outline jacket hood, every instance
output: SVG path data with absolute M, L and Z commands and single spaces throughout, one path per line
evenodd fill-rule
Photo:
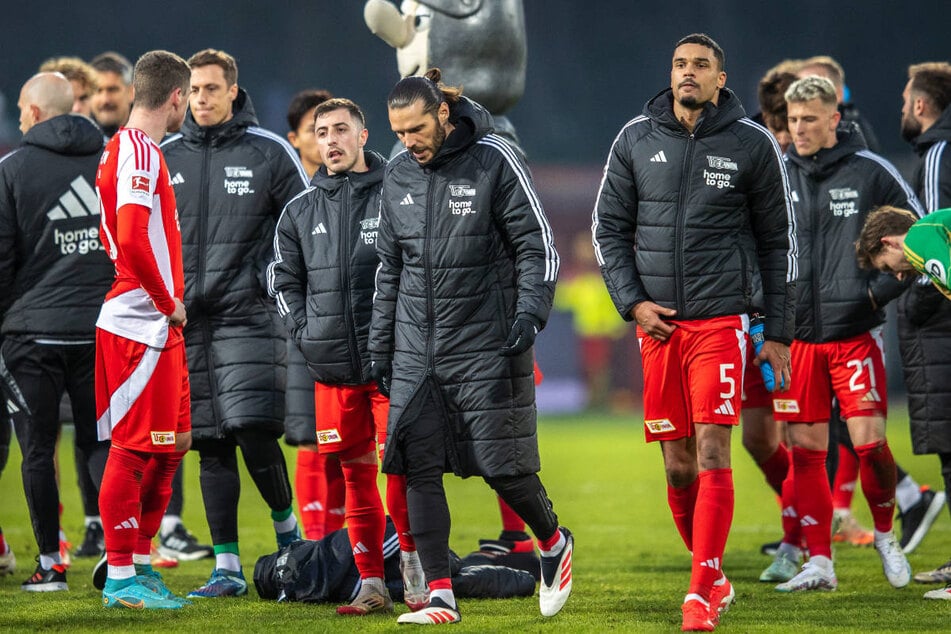
M 105 143 L 102 131 L 94 122 L 84 116 L 71 114 L 64 114 L 39 123 L 30 128 L 24 136 L 22 141 L 23 145 L 30 145 L 43 148 L 62 155 L 83 156 L 101 152 Z
M 747 115 L 738 97 L 729 88 L 721 88 L 719 93 L 718 104 L 706 103 L 693 132 L 694 136 L 704 136 L 713 134 Z M 684 136 L 689 134 L 685 127 L 676 119 L 673 110 L 673 96 L 672 89 L 667 88 L 646 103 L 643 113 L 658 124 Z
M 335 191 L 341 187 L 348 181 L 354 189 L 367 189 L 379 184 L 383 178 L 386 164 L 386 160 L 379 153 L 369 150 L 364 150 L 364 158 L 369 169 L 365 172 L 350 172 L 339 174 L 329 175 L 324 164 L 319 168 L 312 179 L 311 184 L 316 187 L 331 192 Z
M 951 140 L 951 105 L 944 110 L 939 118 L 930 128 L 914 139 L 912 143 L 916 151 L 919 155 L 923 155 L 928 149 L 932 145 L 940 141 L 944 141 Z
M 810 176 L 822 178 L 834 171 L 838 163 L 859 151 L 868 149 L 863 135 L 854 122 L 836 129 L 837 140 L 836 145 L 830 148 L 822 148 L 812 155 L 805 157 L 799 156 L 793 143 L 787 151 L 790 161 Z
M 215 126 L 202 127 L 197 124 L 189 107 L 180 132 L 187 141 L 197 143 L 207 143 L 214 146 L 222 144 L 244 133 L 247 127 L 258 125 L 258 120 L 250 97 L 244 89 L 239 86 L 237 96 L 232 105 L 233 117 L 227 121 Z
M 462 96 L 459 101 L 451 107 L 449 121 L 455 126 L 454 130 L 450 133 L 431 162 L 432 166 L 439 165 L 493 131 L 494 123 L 492 116 L 486 109 L 476 102 L 466 97 Z

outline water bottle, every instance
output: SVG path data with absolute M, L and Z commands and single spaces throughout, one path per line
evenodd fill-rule
M 756 355 L 759 355 L 765 342 L 764 332 L 765 322 L 764 318 L 758 314 L 753 314 L 750 321 L 750 337 L 753 343 Z M 775 388 L 775 378 L 773 369 L 771 365 L 768 361 L 761 361 L 759 368 L 766 388 L 769 392 L 773 392 Z

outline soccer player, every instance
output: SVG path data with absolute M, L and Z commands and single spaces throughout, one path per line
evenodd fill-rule
M 320 453 L 317 446 L 314 403 L 314 381 L 307 369 L 306 362 L 294 341 L 288 337 L 285 431 L 285 443 L 297 447 L 294 489 L 299 508 L 303 534 L 306 539 L 317 540 L 343 526 L 345 519 L 345 484 L 337 455 Z M 312 179 L 322 162 L 314 131 L 314 113 L 318 105 L 333 96 L 325 90 L 307 89 L 297 93 L 288 105 L 287 119 L 289 130 L 287 134 L 288 141 L 297 150 L 308 179 Z
M 390 161 L 384 179 L 377 247 L 380 259 L 369 344 L 375 382 L 391 399 L 383 472 L 406 475 L 409 522 L 432 595 L 427 608 L 399 616 L 399 623 L 435 624 L 462 620 L 452 589 L 448 556 L 450 518 L 442 476 L 449 469 L 461 476 L 480 475 L 533 530 L 541 552 L 540 610 L 544 617 L 558 614 L 571 593 L 573 536 L 561 526 L 539 477 L 532 345 L 550 312 L 559 265 L 550 227 L 525 165 L 510 145 L 492 132 L 492 118 L 484 108 L 461 94 L 461 89 L 440 84 L 441 71 L 433 68 L 423 76 L 405 77 L 390 91 L 387 104 L 391 128 L 407 150 Z
M 908 397 L 908 409 L 913 449 L 916 454 L 938 454 L 946 491 L 951 491 L 951 376 L 947 363 L 951 356 L 951 304 L 933 283 L 917 283 L 898 300 L 898 324 L 899 344 Z M 946 62 L 927 62 L 911 65 L 908 70 L 909 79 L 904 88 L 901 125 L 902 137 L 911 143 L 919 157 L 914 183 L 919 199 L 928 213 L 951 207 L 951 120 L 951 66 Z M 949 582 L 947 588 L 926 593 L 925 598 L 946 600 L 951 598 L 951 560 L 935 569 L 914 574 L 916 582 Z
M 895 587 L 902 587 L 910 581 L 910 568 L 892 529 L 895 506 L 896 468 L 885 435 L 887 396 L 880 328 L 885 318 L 883 306 L 903 292 L 906 286 L 881 273 L 860 270 L 850 249 L 870 208 L 886 203 L 921 208 L 912 190 L 885 159 L 869 151 L 863 138 L 855 126 L 841 127 L 834 83 L 824 77 L 806 76 L 787 88 L 788 121 L 793 140 L 786 163 L 794 197 L 801 256 L 794 341 L 791 348 L 793 373 L 789 394 L 773 397 L 775 419 L 787 422 L 794 467 L 793 486 L 783 494 L 784 515 L 797 514 L 810 559 L 801 572 L 776 587 L 785 592 L 837 588 L 830 543 L 834 500 L 827 486 L 826 457 L 829 441 L 830 404 L 834 395 L 839 403 L 858 457 L 862 487 L 874 520 L 874 540 L 887 580 Z M 798 562 L 800 535 L 798 531 L 791 537 L 787 534 L 773 564 Z
M 107 138 L 111 138 L 129 119 L 133 96 L 132 79 L 133 69 L 131 63 L 119 53 L 108 51 L 98 55 L 91 60 L 90 64 L 97 74 L 97 87 L 91 100 L 92 114 Z M 172 495 L 159 530 L 159 547 L 152 550 L 152 565 L 158 567 L 177 567 L 178 560 L 189 561 L 211 556 L 213 552 L 211 546 L 199 543 L 197 538 L 188 531 L 182 520 L 182 511 L 184 502 L 183 485 L 184 463 L 177 470 L 172 482 Z M 93 552 L 97 528 L 102 531 L 96 519 L 87 512 L 86 531 L 83 544 L 77 554 Z M 77 453 L 77 462 L 82 461 L 82 456 Z M 81 491 L 85 487 L 81 479 Z M 85 507 L 86 501 L 84 492 L 83 501 Z
M 924 217 L 920 217 L 904 209 L 885 206 L 877 209 L 868 216 L 856 247 L 860 265 L 894 275 L 899 279 L 922 274 L 943 294 L 950 299 L 949 274 L 951 265 L 951 208 L 938 210 Z
M 101 159 L 96 184 L 101 206 L 101 237 L 106 251 L 115 264 L 115 280 L 103 304 L 97 324 L 96 359 L 96 399 L 100 437 L 112 442 L 100 492 L 100 509 L 104 527 L 108 572 L 102 595 L 105 607 L 177 609 L 185 602 L 172 594 L 150 564 L 150 548 L 171 494 L 171 480 L 191 442 L 188 375 L 182 330 L 186 322 L 181 244 L 176 202 L 165 160 L 157 144 L 169 132 L 180 128 L 186 111 L 190 71 L 183 59 L 166 51 L 150 51 L 137 60 L 134 76 L 135 102 L 128 123 L 108 143 Z
M 643 364 L 645 433 L 648 441 L 661 441 L 671 512 L 693 562 L 689 588 L 682 607 L 684 631 L 713 630 L 735 594 L 722 569 L 723 553 L 732 520 L 734 493 L 730 456 L 731 430 L 739 421 L 747 342 L 748 314 L 753 308 L 753 256 L 758 259 L 766 309 L 765 342 L 757 360 L 771 363 L 778 385 L 789 385 L 789 347 L 793 332 L 793 306 L 796 271 L 795 227 L 785 172 L 778 145 L 768 131 L 748 119 L 736 95 L 725 87 L 724 53 L 718 44 L 704 33 L 683 37 L 675 46 L 669 87 L 647 103 L 642 114 L 629 122 L 617 136 L 608 157 L 593 217 L 593 241 L 604 281 L 623 319 L 636 322 Z
M 346 485 L 346 519 L 355 559 L 362 581 L 360 592 L 349 605 L 338 608 L 339 614 L 360 615 L 393 609 L 383 578 L 383 553 L 384 511 L 377 487 L 377 447 L 385 445 L 388 401 L 370 377 L 370 360 L 366 347 L 371 315 L 375 273 L 379 262 L 375 249 L 381 188 L 386 161 L 379 155 L 364 149 L 368 135 L 362 110 L 349 99 L 328 99 L 316 107 L 312 125 L 322 164 L 309 189 L 289 203 L 282 213 L 275 233 L 275 259 L 270 268 L 271 290 L 289 333 L 298 345 L 316 382 L 314 395 L 319 453 L 338 457 Z M 406 602 L 413 609 L 424 608 L 427 600 L 422 571 L 407 519 L 405 477 L 390 474 L 387 478 L 387 500 L 400 542 Z
M 278 548 L 300 538 L 286 463 L 278 439 L 284 431 L 286 339 L 266 289 L 266 268 L 271 259 L 275 223 L 284 205 L 306 187 L 306 178 L 295 152 L 285 139 L 259 127 L 250 96 L 237 84 L 238 68 L 234 57 L 223 51 L 205 48 L 187 60 L 192 70 L 188 113 L 180 133 L 167 138 L 162 145 L 179 203 L 185 269 L 191 272 L 184 295 L 191 308 L 189 324 L 184 331 L 191 379 L 194 447 L 199 453 L 201 488 L 215 555 L 215 567 L 207 583 L 189 594 L 196 597 L 229 597 L 248 593 L 240 559 L 238 513 L 240 486 L 237 452 L 239 448 L 256 487 L 269 507 Z
M 289 130 L 286 137 L 290 143 L 297 151 L 300 157 L 302 166 L 310 180 L 323 163 L 313 128 L 314 113 L 318 105 L 331 98 L 332 94 L 325 90 L 308 89 L 299 92 L 294 96 L 288 108 L 287 119 Z
M 11 417 L 23 455 L 22 481 L 40 557 L 36 571 L 20 588 L 31 592 L 68 589 L 59 526 L 60 499 L 54 463 L 55 448 L 60 428 L 60 403 L 65 392 L 70 394 L 76 431 L 75 442 L 89 455 L 88 474 L 96 495 L 108 452 L 108 443 L 96 441 L 94 321 L 112 276 L 110 263 L 97 240 L 98 207 L 93 186 L 103 139 L 96 125 L 86 118 L 69 114 L 75 99 L 69 80 L 58 72 L 43 72 L 26 81 L 19 95 L 20 128 L 24 135 L 21 147 L 0 159 L 0 334 L 3 372 L 0 384 L 7 397 L 2 424 L 8 437 Z

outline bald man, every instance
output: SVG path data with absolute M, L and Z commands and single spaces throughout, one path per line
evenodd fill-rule
M 66 571 L 59 553 L 59 496 L 55 479 L 53 456 L 59 424 L 59 404 L 65 390 L 71 398 L 76 441 L 89 457 L 89 475 L 98 488 L 108 452 L 108 443 L 97 440 L 94 385 L 95 323 L 102 300 L 111 283 L 113 268 L 99 241 L 99 208 L 93 184 L 103 144 L 102 131 L 88 118 L 70 114 L 75 98 L 69 81 L 59 72 L 38 73 L 24 84 L 19 97 L 21 146 L 0 159 L 0 380 L 22 452 L 22 479 L 40 557 L 35 573 L 20 586 L 25 591 L 67 590 Z

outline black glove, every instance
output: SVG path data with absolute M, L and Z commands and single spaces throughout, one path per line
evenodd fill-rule
M 535 319 L 527 315 L 522 314 L 516 317 L 508 338 L 503 346 L 499 349 L 499 355 L 504 356 L 516 356 L 528 350 L 533 344 L 538 331 L 538 325 Z
M 381 394 L 389 399 L 390 393 L 392 374 L 392 363 L 388 360 L 373 360 L 371 363 L 370 373 L 371 377 L 377 384 L 378 389 Z

